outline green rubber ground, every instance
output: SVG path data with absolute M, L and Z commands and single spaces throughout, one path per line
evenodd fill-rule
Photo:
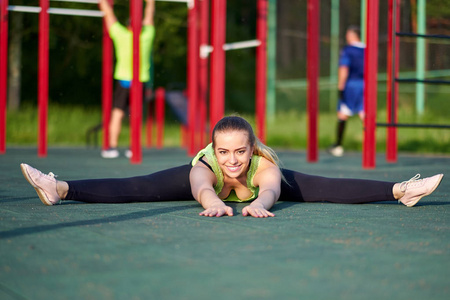
M 257 219 L 240 215 L 244 204 L 233 204 L 235 217 L 210 218 L 197 216 L 202 207 L 192 201 L 128 204 L 89 204 L 70 202 L 50 207 L 44 206 L 21 174 L 19 164 L 25 162 L 47 173 L 51 171 L 64 180 L 141 175 L 189 162 L 185 152 L 179 149 L 145 150 L 142 165 L 132 165 L 124 158 L 109 160 L 100 158 L 98 150 L 50 148 L 48 158 L 38 158 L 34 148 L 8 148 L 6 154 L 0 157 L 0 299 L 293 299 L 450 299 L 450 157 L 400 156 L 398 164 L 387 164 L 383 155 L 377 156 L 377 169 L 362 170 L 360 153 L 351 153 L 338 160 L 322 152 L 318 163 L 307 164 L 304 152 L 279 152 L 286 167 L 307 173 L 335 177 L 347 177 L 402 181 L 421 173 L 423 177 L 440 173 L 446 174 L 439 188 L 413 208 L 393 203 L 354 205 L 344 205 L 325 203 L 277 203 L 273 209 L 276 218 Z

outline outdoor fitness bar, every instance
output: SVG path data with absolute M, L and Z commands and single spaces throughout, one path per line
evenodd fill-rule
M 9 5 L 7 0 L 1 0 L 0 39 L 0 111 L 2 121 L 0 127 L 0 154 L 6 153 L 6 113 L 7 91 L 8 23 L 8 11 L 22 12 L 39 13 L 38 63 L 38 157 L 47 157 L 47 127 L 48 105 L 49 65 L 49 14 L 72 15 L 94 17 L 102 17 L 103 13 L 99 11 L 76 9 L 50 8 L 50 0 L 40 0 L 40 7 Z M 104 109 L 109 107 L 108 114 L 106 118 L 109 123 L 109 110 L 111 109 L 112 87 L 112 43 L 110 40 L 105 28 L 103 34 L 103 66 L 102 91 L 103 89 L 102 101 Z M 95 0 L 77 0 L 73 1 L 65 0 L 54 0 L 52 1 L 87 3 L 95 4 L 99 2 Z
M 307 162 L 318 162 L 318 125 L 317 127 L 318 119 L 318 87 L 319 65 L 319 23 L 320 15 L 319 10 L 320 0 L 308 0 L 307 9 L 307 58 L 307 78 L 308 82 L 307 93 L 308 128 L 307 157 Z
M 266 139 L 266 115 L 265 117 L 266 105 L 267 69 L 267 26 L 268 4 L 268 0 L 257 0 L 257 39 L 249 41 L 227 44 L 225 43 L 226 27 L 226 0 L 222 1 L 212 1 L 211 10 L 211 47 L 212 49 L 210 67 L 210 133 L 215 125 L 224 115 L 225 111 L 225 50 L 240 49 L 251 47 L 256 47 L 256 89 L 255 94 L 256 126 L 258 138 L 264 143 Z M 203 53 L 211 51 L 203 45 Z
M 200 49 L 204 46 L 212 52 L 210 70 L 210 110 L 210 123 L 212 127 L 224 115 L 225 79 L 225 58 L 224 51 L 253 47 L 257 47 L 256 54 L 256 126 L 258 137 L 265 143 L 266 73 L 266 56 L 267 18 L 268 0 L 258 0 L 257 5 L 258 16 L 257 25 L 257 40 L 225 44 L 226 1 L 212 1 L 212 7 L 211 46 L 208 45 L 208 16 L 209 0 L 161 0 L 164 1 L 186 3 L 189 9 L 188 50 L 188 90 L 189 154 L 195 153 L 204 142 L 204 135 L 206 120 L 206 109 L 207 73 L 208 55 L 201 55 Z M 0 94 L 0 113 L 5 116 L 0 127 L 0 153 L 4 153 L 6 149 L 6 133 L 7 49 L 8 11 L 14 11 L 39 13 L 38 96 L 38 156 L 43 157 L 47 156 L 47 124 L 49 71 L 48 66 L 49 14 L 76 15 L 98 17 L 104 16 L 101 11 L 75 9 L 51 8 L 49 4 L 50 0 L 40 0 L 40 7 L 14 6 L 8 6 L 8 0 L 0 0 L 2 12 L 1 27 L 1 48 L 0 83 L 2 88 Z M 103 25 L 103 61 L 102 84 L 103 128 L 103 148 L 108 147 L 109 125 L 112 94 L 112 43 Z M 132 163 L 138 163 L 142 160 L 140 146 L 140 130 L 141 115 L 136 111 L 142 111 L 142 104 L 135 99 L 143 96 L 135 92 L 136 87 L 132 87 L 131 93 L 130 108 L 132 112 L 131 127 L 131 147 L 133 152 Z M 142 3 L 136 6 L 130 5 L 130 16 L 132 20 L 142 15 Z M 97 0 L 54 0 L 62 2 L 72 2 L 96 4 Z M 139 32 L 140 27 L 135 24 L 133 28 L 134 33 Z M 136 48 L 134 55 L 138 56 L 139 47 Z M 195 118 L 199 110 L 201 114 L 200 118 Z M 138 68 L 134 67 L 136 73 Z M 201 34 L 201 41 L 198 35 Z M 201 24 L 200 28 L 196 24 Z
M 400 0 L 389 0 L 388 21 L 388 40 L 387 91 L 387 123 L 377 123 L 376 126 L 387 127 L 386 156 L 386 161 L 393 163 L 397 162 L 398 147 L 397 136 L 397 128 L 420 128 L 449 129 L 450 125 L 440 124 L 412 124 L 398 123 L 398 83 L 444 84 L 449 85 L 450 81 L 446 80 L 437 80 L 423 79 L 421 72 L 418 72 L 420 78 L 399 78 L 399 37 L 408 37 L 424 39 L 424 38 L 437 39 L 450 39 L 450 36 L 445 35 L 425 34 L 419 34 L 407 32 L 397 32 L 400 28 L 399 15 L 400 17 Z M 422 109 L 422 101 L 416 101 L 416 106 L 419 113 Z

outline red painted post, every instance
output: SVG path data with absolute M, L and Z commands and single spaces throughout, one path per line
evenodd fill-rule
M 199 130 L 199 138 L 196 142 L 196 147 L 199 151 L 206 143 L 205 135 L 207 114 L 207 102 L 208 94 L 207 96 L 208 86 L 208 59 L 209 55 L 202 55 L 201 53 L 199 61 L 199 88 L 198 101 L 200 106 L 199 111 L 200 114 L 198 132 Z M 208 32 L 209 34 L 209 0 L 200 0 L 199 15 L 200 22 L 200 26 L 199 41 L 200 47 L 209 45 Z
M 155 105 L 157 129 L 157 148 L 162 148 L 163 146 L 164 131 L 165 111 L 165 89 L 163 88 L 157 88 L 155 92 L 155 101 L 156 101 Z
M 320 13 L 319 0 L 308 0 L 307 6 L 307 22 L 308 26 L 307 31 L 307 77 L 308 81 L 307 92 L 308 127 L 308 129 L 307 162 L 318 162 L 318 125 L 317 127 L 318 119 L 318 87 L 319 65 L 319 37 L 320 33 L 319 29 Z
M 6 121 L 7 113 L 6 115 L 7 107 L 7 80 L 8 46 L 8 0 L 0 0 L 0 66 L 0 154 L 6 154 Z
M 208 90 L 208 59 L 209 55 L 200 55 L 199 72 L 199 91 L 200 113 L 200 119 L 199 126 L 200 138 L 198 142 L 197 148 L 199 149 L 205 145 L 206 141 L 205 135 L 206 135 L 207 108 Z M 199 36 L 200 42 L 200 47 L 209 45 L 209 41 L 208 37 L 209 31 L 209 0 L 200 0 L 200 32 Z
M 399 1 L 395 0 L 389 0 L 388 17 L 388 52 L 387 59 L 388 57 L 387 66 L 387 124 L 397 123 L 398 92 L 398 84 L 394 78 L 398 76 L 399 62 L 399 41 L 395 34 L 399 25 L 399 12 L 400 8 Z M 388 126 L 387 128 L 386 155 L 386 161 L 393 163 L 397 162 L 397 128 Z
M 198 0 L 194 0 L 188 12 L 188 51 L 187 71 L 188 105 L 188 136 L 187 143 L 188 155 L 192 156 L 196 153 L 195 140 L 197 119 L 196 114 L 198 111 L 198 72 L 199 52 L 197 16 L 198 8 Z
M 152 148 L 153 127 L 153 119 L 152 112 L 153 114 L 152 108 L 151 101 L 148 105 L 147 109 L 146 128 L 146 147 L 150 148 L 151 146 Z
M 222 46 L 225 44 L 226 28 L 226 0 L 216 1 L 212 1 L 211 10 L 211 19 L 212 23 L 211 28 L 211 42 L 213 49 L 211 54 L 210 71 L 210 131 L 211 133 L 216 123 L 224 116 L 225 108 L 225 52 Z
M 47 129 L 48 107 L 48 96 L 49 74 L 49 16 L 48 12 L 49 4 L 49 0 L 40 0 L 41 11 L 39 15 L 39 36 L 38 40 L 39 45 L 38 47 L 39 51 L 38 56 L 38 109 L 38 157 L 47 157 Z
M 140 164 L 142 161 L 141 134 L 142 124 L 142 84 L 140 80 L 140 46 L 139 40 L 142 24 L 142 13 L 143 5 L 142 1 L 130 1 L 130 16 L 133 35 L 133 77 L 130 96 L 131 112 L 131 150 L 133 154 L 130 160 L 131 164 Z
M 268 4 L 268 0 L 258 0 L 257 5 L 257 26 L 256 35 L 261 44 L 256 49 L 256 96 L 255 94 L 256 102 L 256 120 L 257 134 L 262 143 L 266 143 L 266 102 L 267 80 L 267 26 Z
M 365 57 L 364 84 L 365 84 L 364 95 L 366 117 L 364 121 L 365 126 L 363 148 L 363 168 L 367 169 L 371 169 L 375 168 L 376 160 L 376 121 L 377 99 L 377 76 L 378 70 L 377 66 L 378 62 L 378 34 L 379 12 L 379 0 L 367 0 L 367 12 L 366 39 L 367 43 Z
M 113 86 L 113 46 L 112 41 L 107 30 L 106 24 L 104 22 L 103 27 L 103 35 L 102 42 L 103 46 L 102 51 L 103 52 L 102 59 L 102 109 L 103 139 L 102 148 L 105 150 L 109 148 L 109 129 L 110 117 L 112 108 Z M 113 0 L 108 0 L 111 5 L 113 5 Z

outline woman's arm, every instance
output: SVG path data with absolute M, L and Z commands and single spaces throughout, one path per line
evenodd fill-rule
M 258 196 L 250 205 L 245 207 L 242 211 L 243 216 L 251 215 L 251 216 L 260 218 L 265 217 L 274 217 L 275 215 L 271 212 L 269 210 L 274 204 L 280 196 L 281 188 L 281 171 L 277 166 L 266 160 L 262 160 L 260 166 L 262 170 L 258 170 L 258 171 L 253 180 L 254 185 L 259 187 L 259 192 Z
M 214 190 L 213 186 L 216 180 L 214 173 L 202 163 L 198 162 L 191 170 L 190 175 L 190 181 L 192 193 L 194 197 L 202 206 L 205 210 L 199 214 L 203 216 L 214 217 L 219 217 L 224 215 L 233 216 L 233 209 L 225 204 L 216 194 Z
M 146 4 L 144 12 L 144 17 L 142 23 L 143 26 L 153 25 L 154 23 L 154 18 L 155 4 L 154 0 L 146 0 Z
M 104 18 L 107 30 L 109 32 L 110 27 L 116 22 L 117 22 L 117 19 L 114 13 L 113 9 L 109 3 L 108 0 L 100 0 L 99 2 L 99 6 L 100 10 L 104 13 Z

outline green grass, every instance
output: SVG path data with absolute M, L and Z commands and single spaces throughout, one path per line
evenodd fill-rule
M 77 106 L 67 106 L 51 104 L 49 108 L 48 119 L 48 145 L 53 146 L 86 146 L 86 132 L 101 122 L 101 108 L 97 108 Z M 307 144 L 307 118 L 306 113 L 292 110 L 277 113 L 275 120 L 267 123 L 267 144 L 275 148 L 284 149 L 305 149 Z M 433 129 L 399 128 L 398 133 L 398 141 L 399 151 L 417 153 L 450 154 L 450 129 Z M 38 122 L 36 107 L 29 105 L 21 107 L 20 112 L 8 111 L 7 120 L 7 145 L 18 145 L 35 146 L 37 142 L 37 126 Z M 334 142 L 336 127 L 336 115 L 332 112 L 322 112 L 319 116 L 319 148 L 324 149 Z M 351 118 L 348 123 L 345 134 L 344 143 L 346 150 L 361 151 L 363 138 L 362 124 L 358 118 Z M 406 107 L 399 112 L 399 119 L 403 123 L 423 123 L 450 124 L 448 117 L 444 114 L 429 113 L 419 118 L 412 113 L 413 108 Z M 164 145 L 170 147 L 180 146 L 181 142 L 180 126 L 169 115 L 165 130 Z M 377 151 L 385 151 L 386 129 L 381 127 L 376 130 L 377 140 Z M 129 143 L 129 129 L 128 120 L 124 120 L 121 137 L 119 143 L 120 147 L 127 147 Z M 385 111 L 380 111 L 377 118 L 379 122 L 386 122 Z M 254 116 L 243 115 L 253 124 L 254 124 Z M 145 126 L 142 130 L 142 143 L 145 144 Z M 101 146 L 101 131 L 97 142 Z M 156 137 L 155 131 L 153 137 L 154 141 Z

